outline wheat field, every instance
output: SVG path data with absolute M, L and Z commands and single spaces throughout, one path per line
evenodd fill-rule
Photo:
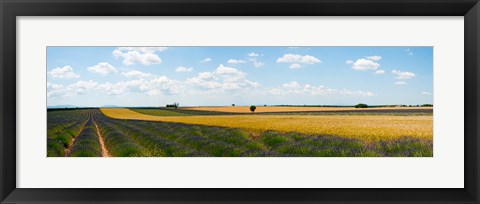
M 295 107 L 273 106 L 256 106 L 255 113 L 267 113 L 290 112 L 301 112 L 324 111 L 358 111 L 375 110 L 379 111 L 384 110 L 432 110 L 432 107 L 391 107 L 369 108 L 360 108 L 362 109 L 351 107 Z M 205 106 L 203 107 L 183 107 L 179 109 L 184 110 L 209 111 L 219 112 L 236 113 L 250 113 L 249 107 L 245 106 Z
M 244 115 L 193 116 L 155 116 L 143 114 L 124 108 L 100 108 L 101 112 L 110 118 L 119 119 L 140 120 L 155 121 L 214 126 L 244 129 L 251 132 L 258 133 L 264 132 L 270 130 L 281 132 L 296 132 L 306 134 L 321 134 L 334 135 L 348 138 L 359 139 L 368 142 L 373 142 L 381 140 L 397 139 L 406 136 L 422 139 L 433 139 L 433 116 L 395 116 L 363 115 L 359 116 L 353 115 L 259 115 L 252 114 Z

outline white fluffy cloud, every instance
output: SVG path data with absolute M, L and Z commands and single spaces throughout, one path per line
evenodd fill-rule
M 113 66 L 106 62 L 101 62 L 96 65 L 89 67 L 86 69 L 90 72 L 99 74 L 104 75 L 106 75 L 112 73 L 117 73 L 117 69 Z
M 385 74 L 385 71 L 383 70 L 379 70 L 375 71 L 375 74 Z
M 97 87 L 98 90 L 111 95 L 121 95 L 125 94 L 129 92 L 140 92 L 150 96 L 157 95 L 168 95 L 177 94 L 181 92 L 182 88 L 181 83 L 175 80 L 172 80 L 165 76 L 161 76 L 148 80 L 144 79 L 140 79 L 127 81 L 122 81 L 114 83 L 110 83 L 108 82 L 103 84 L 99 84 Z
M 214 89 L 219 88 L 222 86 L 220 82 L 217 81 L 217 77 L 211 72 L 201 72 L 195 77 L 187 79 L 187 83 L 191 84 L 192 85 L 197 86 L 201 88 L 210 89 Z
M 193 71 L 193 67 L 186 67 L 180 66 L 176 68 L 176 72 L 189 72 Z
M 313 56 L 307 55 L 301 56 L 303 55 L 293 54 L 284 54 L 282 57 L 278 58 L 276 62 L 279 63 L 293 63 L 288 67 L 291 69 L 299 69 L 303 66 L 300 64 L 312 64 L 321 63 L 321 61 L 315 57 Z
M 249 53 L 248 52 L 247 56 L 252 57 L 256 57 L 260 56 L 260 54 L 253 52 Z
M 229 64 L 236 64 L 245 63 L 245 61 L 244 60 L 230 59 L 226 62 Z
M 122 75 L 129 78 L 131 77 L 142 78 L 148 77 L 152 76 L 152 74 L 134 70 L 135 71 L 123 72 L 120 74 Z
M 397 85 L 405 85 L 408 83 L 404 81 L 398 81 L 394 83 Z
M 415 74 L 411 72 L 406 71 L 404 72 L 396 70 L 392 70 L 392 72 L 395 76 L 396 74 L 396 79 L 410 79 L 416 76 L 415 75 Z
M 377 62 L 383 58 L 380 56 L 375 56 L 377 55 L 373 56 L 367 56 L 364 58 L 357 59 L 356 61 L 352 60 L 348 60 L 347 59 L 346 64 L 352 64 L 352 69 L 360 71 L 375 70 L 377 70 L 380 66 L 381 65 Z M 381 74 L 379 73 L 375 72 L 378 74 Z
M 208 58 L 206 58 L 200 61 L 203 63 L 207 63 L 212 61 L 212 59 L 207 57 Z
M 91 80 L 87 81 L 79 81 L 75 83 L 68 86 L 68 88 L 74 89 L 72 90 L 75 92 L 79 95 L 84 94 L 88 91 L 95 88 L 97 86 L 97 82 L 95 82 Z
M 79 95 L 85 94 L 88 91 L 96 88 L 97 84 L 98 83 L 91 80 L 87 81 L 78 81 L 72 84 L 68 85 L 56 84 L 47 82 L 47 97 L 51 98 L 58 97 L 65 97 Z
M 278 58 L 276 62 L 279 63 L 297 63 L 308 64 L 312 64 L 321 63 L 321 60 L 313 56 L 307 55 L 301 56 L 303 55 L 293 54 L 284 54 L 282 57 Z
M 288 83 L 286 83 L 282 85 L 283 88 L 290 89 L 297 89 L 301 88 L 301 86 L 298 82 L 294 81 Z
M 47 83 L 47 97 L 50 98 L 62 96 L 66 93 L 63 90 L 64 86 L 61 84 L 56 84 L 48 82 Z
M 211 72 L 203 72 L 192 78 L 188 78 L 186 83 L 193 87 L 191 88 L 217 92 L 221 92 L 238 90 L 248 88 L 253 88 L 262 86 L 259 83 L 250 81 L 246 77 L 247 74 L 234 68 L 225 66 L 221 64 L 217 68 L 217 69 Z
M 309 84 L 305 84 L 303 85 L 295 81 L 283 84 L 281 88 L 277 88 L 269 89 L 268 93 L 275 95 L 283 95 L 298 94 L 305 95 L 322 96 L 329 95 L 352 96 L 360 96 L 365 97 L 375 95 L 371 92 L 367 91 L 353 91 L 345 89 L 335 89 L 323 86 L 313 86 Z
M 130 83 L 122 81 L 121 82 L 113 83 L 107 82 L 98 86 L 99 89 L 106 93 L 110 95 L 121 95 L 125 93 L 129 87 Z
M 167 47 L 120 47 L 115 50 L 114 50 L 112 54 L 116 59 L 123 58 L 123 64 L 127 65 L 131 65 L 137 63 L 144 64 L 142 65 L 158 64 L 162 62 L 161 58 L 155 53 L 158 52 L 163 51 L 167 49 Z
M 362 59 L 359 59 L 354 62 L 352 60 L 348 60 L 347 63 L 348 64 L 352 64 L 352 69 L 360 71 L 374 70 L 378 69 L 379 66 L 380 68 L 380 64 L 372 60 L 368 59 L 360 58 Z M 351 63 L 352 62 L 354 63 Z
M 218 77 L 223 78 L 224 81 L 238 81 L 244 79 L 246 75 L 246 73 L 242 72 L 237 69 L 231 67 L 227 67 L 222 64 L 217 67 L 217 68 L 213 73 Z
M 292 69 L 298 69 L 302 67 L 300 64 L 294 63 L 295 64 L 291 64 L 289 68 Z
M 66 66 L 62 67 L 57 67 L 48 72 L 48 75 L 52 77 L 53 78 L 69 79 L 74 78 L 78 78 L 81 76 L 78 74 L 74 73 L 73 68 L 69 66 Z
M 169 78 L 165 76 L 161 76 L 146 82 L 145 84 L 141 84 L 141 91 L 144 91 L 146 95 L 152 96 L 163 95 L 174 95 L 183 92 L 183 87 L 182 83 L 176 80 L 169 79 Z
M 431 93 L 429 92 L 424 91 L 420 93 L 423 95 L 431 95 Z

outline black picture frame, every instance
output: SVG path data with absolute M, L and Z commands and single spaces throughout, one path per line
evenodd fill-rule
M 479 93 L 480 19 L 480 4 L 478 0 L 344 0 L 340 1 L 328 0 L 288 0 L 284 1 L 276 0 L 145 0 L 138 1 L 130 0 L 108 0 L 90 1 L 68 0 L 0 0 L 1 36 L 0 60 L 1 64 L 0 75 L 0 146 L 0 203 L 143 203 L 479 203 L 479 121 Z M 434 188 L 430 189 L 28 189 L 16 187 L 16 28 L 16 16 L 464 16 L 465 104 L 465 143 L 464 180 L 465 188 L 459 189 Z

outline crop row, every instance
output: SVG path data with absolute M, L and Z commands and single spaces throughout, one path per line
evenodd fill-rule
M 92 117 L 91 116 L 81 132 L 75 139 L 71 149 L 70 150 L 67 155 L 67 156 L 74 157 L 100 157 L 102 154 L 100 146 L 99 139 L 97 134 L 95 125 Z
M 76 136 L 80 134 L 88 120 L 89 114 L 89 110 L 72 110 L 68 111 L 47 111 L 47 156 L 52 157 L 60 157 L 64 156 L 71 147 Z

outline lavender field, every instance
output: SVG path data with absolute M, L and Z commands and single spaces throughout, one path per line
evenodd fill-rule
M 331 135 L 304 134 L 293 132 L 266 131 L 256 134 L 237 128 L 230 128 L 169 122 L 112 119 L 106 116 L 98 109 L 79 109 L 63 110 L 48 110 L 48 124 L 47 153 L 49 157 L 202 157 L 410 157 L 414 156 L 429 157 L 433 155 L 432 140 L 428 140 L 405 136 L 394 139 L 372 142 L 368 142 Z

